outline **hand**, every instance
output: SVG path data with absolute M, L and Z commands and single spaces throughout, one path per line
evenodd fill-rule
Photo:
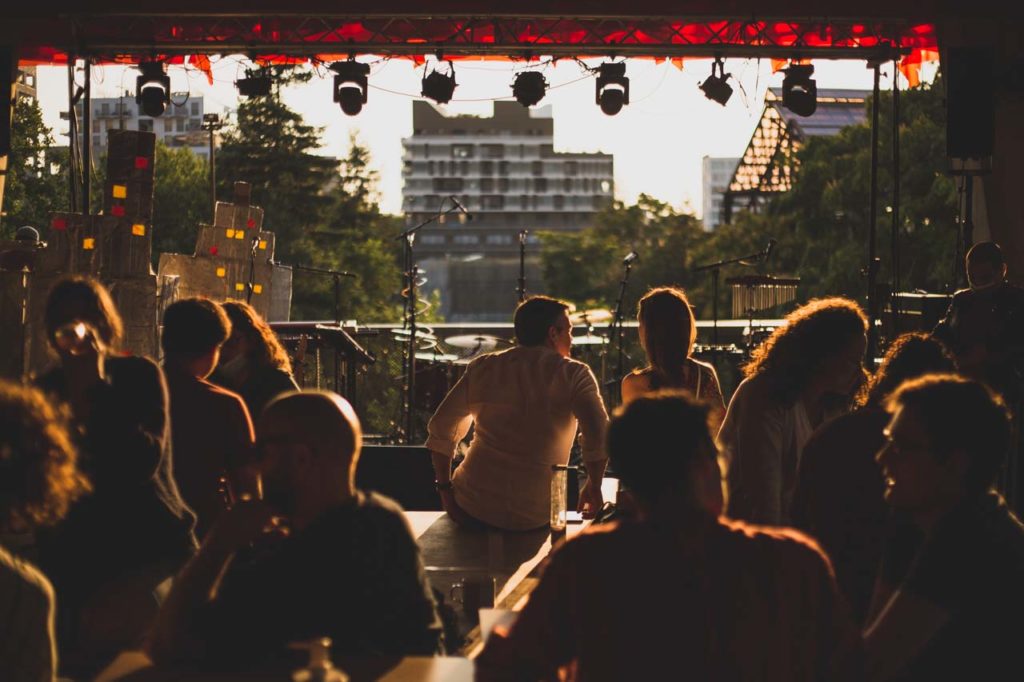
M 60 358 L 66 379 L 69 401 L 76 418 L 81 421 L 86 421 L 90 410 L 92 388 L 104 381 L 104 365 L 106 350 L 96 330 L 89 324 L 82 322 L 72 322 L 57 331 L 54 344 Z
M 266 528 L 274 524 L 275 516 L 273 510 L 261 500 L 243 500 L 220 516 L 211 528 L 204 542 L 204 547 L 209 546 L 215 550 L 228 554 L 232 553 L 259 537 Z
M 457 524 L 461 526 L 472 526 L 476 525 L 475 519 L 465 512 L 458 504 L 451 489 L 440 491 L 442 506 L 450 518 Z
M 600 484 L 594 485 L 592 483 L 593 479 L 588 479 L 580 491 L 577 509 L 577 511 L 582 512 L 584 518 L 590 519 L 594 518 L 603 506 L 603 495 Z

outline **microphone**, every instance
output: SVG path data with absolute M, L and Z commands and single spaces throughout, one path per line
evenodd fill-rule
M 466 216 L 466 220 L 472 220 L 473 216 L 461 203 L 454 195 L 450 195 L 449 198 L 454 205 L 460 212 Z
M 627 265 L 633 262 L 637 259 L 638 255 L 635 251 L 632 251 L 624 257 L 622 263 L 623 265 Z
M 777 243 L 775 239 L 769 239 L 768 243 L 763 253 L 762 257 L 762 261 L 767 261 L 773 249 Z

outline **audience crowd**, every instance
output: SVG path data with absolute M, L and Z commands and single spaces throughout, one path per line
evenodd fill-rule
M 752 354 L 742 381 L 726 404 L 714 367 L 692 357 L 697 325 L 684 291 L 665 287 L 646 293 L 636 314 L 647 364 L 621 379 L 623 404 L 609 416 L 593 371 L 570 357 L 572 330 L 567 303 L 536 295 L 519 304 L 514 317 L 516 347 L 474 359 L 429 422 L 427 442 L 442 508 L 464 534 L 529 531 L 549 525 L 552 468 L 569 466 L 573 443 L 583 436 L 579 510 L 596 523 L 550 552 L 536 587 L 511 625 L 496 626 L 474 663 L 479 680 L 869 680 L 873 682 L 1018 678 L 1015 645 L 1024 639 L 1024 528 L 997 491 L 1016 438 L 1004 377 L 987 365 L 964 313 L 947 317 L 935 334 L 911 333 L 892 340 L 877 370 L 865 369 L 868 320 L 856 302 L 841 298 L 816 299 L 796 309 Z M 72 276 L 56 282 L 45 305 L 45 329 L 54 357 L 50 368 L 20 385 L 0 381 L 0 614 L 0 679 L 18 682 L 93 679 L 123 651 L 143 652 L 157 667 L 218 673 L 283 672 L 296 668 L 294 644 L 328 636 L 333 654 L 367 659 L 458 654 L 461 644 L 444 625 L 444 596 L 430 585 L 416 538 L 396 501 L 355 485 L 363 438 L 359 418 L 347 400 L 330 392 L 299 390 L 287 354 L 267 322 L 245 303 L 186 298 L 167 307 L 162 320 L 162 364 L 122 352 L 123 325 L 109 293 L 94 279 Z M 974 276 L 986 291 L 954 299 L 956 307 L 975 307 L 1004 276 L 997 248 L 974 252 Z M 621 509 L 615 515 L 600 491 L 606 469 L 621 483 Z M 471 433 L 464 460 L 455 456 Z

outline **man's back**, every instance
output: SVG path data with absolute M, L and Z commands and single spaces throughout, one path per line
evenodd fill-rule
M 457 444 L 467 433 L 470 423 L 474 424 L 474 438 L 466 458 L 453 478 L 458 504 L 477 519 L 508 529 L 527 529 L 543 525 L 548 519 L 550 473 L 552 464 L 566 464 L 579 419 L 584 436 L 583 456 L 586 461 L 603 459 L 602 438 L 607 418 L 595 378 L 586 364 L 564 357 L 546 346 L 519 347 L 475 359 L 438 409 L 428 426 L 427 447 L 434 451 L 453 455 Z
M 715 522 L 709 518 L 682 530 L 647 524 L 626 524 L 589 533 L 567 543 L 557 552 L 508 639 L 494 638 L 479 660 L 486 679 L 549 673 L 552 666 L 576 661 L 575 680 L 669 679 L 786 680 L 844 679 L 857 673 L 859 637 L 839 599 L 826 560 L 814 546 L 793 532 L 756 530 L 741 524 Z
M 46 577 L 32 566 L 12 555 L 0 545 L 0 611 L 4 616 L 0 621 L 0 669 L 3 679 L 12 682 L 40 682 L 53 679 L 57 668 L 54 635 L 54 595 L 52 587 Z
M 209 663 L 240 667 L 271 665 L 288 659 L 287 644 L 319 637 L 331 637 L 335 652 L 345 654 L 431 655 L 437 650 L 439 624 L 417 547 L 398 505 L 376 494 L 360 494 L 350 502 L 326 512 L 307 527 L 275 545 L 257 549 L 248 556 L 238 556 L 226 575 L 215 599 L 199 613 L 195 624 L 206 647 L 205 658 Z
M 224 508 L 218 485 L 220 476 L 245 463 L 250 453 L 254 437 L 252 423 L 242 398 L 236 394 L 190 375 L 180 369 L 169 366 L 166 370 L 170 399 L 174 472 L 175 478 L 183 498 L 198 516 L 197 533 L 201 537 Z

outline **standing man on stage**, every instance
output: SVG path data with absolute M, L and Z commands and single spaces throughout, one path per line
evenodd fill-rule
M 549 522 L 551 465 L 565 465 L 578 428 L 582 433 L 582 455 L 588 478 L 580 493 L 580 511 L 596 513 L 602 505 L 601 484 L 606 464 L 603 443 L 608 416 L 594 376 L 588 365 L 570 358 L 572 335 L 567 303 L 547 297 L 534 296 L 519 304 L 513 317 L 517 347 L 476 358 L 436 411 L 428 425 L 427 446 L 432 452 L 438 490 L 445 510 L 458 523 L 471 526 L 481 523 L 508 530 L 526 530 L 544 526 Z M 473 424 L 475 433 L 465 459 L 452 475 L 451 467 L 457 446 Z
M 1012 406 L 1021 399 L 1021 371 L 1024 367 L 1024 290 L 1006 281 L 1007 267 L 999 246 L 994 241 L 976 243 L 967 254 L 966 267 L 970 288 L 956 292 L 944 319 L 936 326 L 933 335 L 946 343 L 955 354 L 961 373 L 986 383 Z

